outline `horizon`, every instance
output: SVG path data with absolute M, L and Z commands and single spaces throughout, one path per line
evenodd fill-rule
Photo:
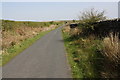
M 73 21 L 71 20 L 51 20 L 45 21 L 41 21 L 29 20 L 19 20 L 7 19 L 0 19 L 1 20 L 5 20 L 12 21 L 25 22 L 48 22 L 55 21 L 53 22 L 62 21 Z M 80 19 L 76 19 L 76 21 L 78 20 Z
M 79 20 L 78 18 L 78 14 L 79 16 L 81 11 L 82 12 L 86 10 L 88 10 L 92 8 L 95 8 L 95 10 L 101 11 L 105 10 L 105 17 L 106 15 L 108 19 L 111 19 L 118 18 L 118 7 L 117 2 L 76 2 L 70 3 L 72 2 L 3 2 L 2 5 L 2 14 L 3 14 L 1 19 L 9 20 L 20 21 L 33 21 L 37 22 L 50 21 L 55 21 L 72 20 Z

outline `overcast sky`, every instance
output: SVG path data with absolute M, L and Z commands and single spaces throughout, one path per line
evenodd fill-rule
M 81 11 L 82 12 L 86 10 L 88 10 L 92 8 L 94 8 L 99 11 L 101 11 L 105 10 L 105 15 L 109 18 L 117 18 L 118 16 L 118 3 L 116 2 L 2 2 L 2 19 L 17 20 L 27 20 L 38 21 L 42 21 L 59 20 L 69 20 L 78 19 L 78 14 L 79 16 Z

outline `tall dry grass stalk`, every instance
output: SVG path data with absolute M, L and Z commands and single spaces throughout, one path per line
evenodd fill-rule
M 103 48 L 104 53 L 104 57 L 105 56 L 111 61 L 117 63 L 120 61 L 120 44 L 119 37 L 118 33 L 114 35 L 113 32 L 112 34 L 111 32 L 109 37 L 104 38 L 103 42 L 104 50 Z

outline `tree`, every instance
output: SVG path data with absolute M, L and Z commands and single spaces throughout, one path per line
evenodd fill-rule
M 105 20 L 106 18 L 106 16 L 104 16 L 105 11 L 103 11 L 99 12 L 99 11 L 94 9 L 93 7 L 90 11 L 86 11 L 82 12 L 82 16 L 79 16 L 79 19 L 86 23 L 93 23 L 101 20 Z

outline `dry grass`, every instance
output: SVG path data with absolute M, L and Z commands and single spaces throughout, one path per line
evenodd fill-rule
M 71 35 L 75 36 L 79 35 L 82 31 L 78 28 L 72 28 L 74 29 L 69 29 L 71 30 L 70 33 Z
M 74 29 L 70 28 L 70 26 L 67 26 L 63 28 L 63 32 L 67 32 L 68 33 L 72 36 L 78 36 L 82 31 L 78 28 L 72 28 Z
M 120 59 L 120 43 L 119 39 L 118 34 L 113 35 L 113 33 L 110 33 L 110 36 L 105 38 L 103 41 L 104 49 L 104 55 L 107 56 L 110 61 L 118 62 Z
M 102 72 L 102 76 L 105 78 L 116 78 L 120 77 L 120 72 L 119 74 L 120 66 L 119 68 L 120 64 L 120 43 L 119 39 L 118 34 L 113 35 L 113 33 L 110 33 L 110 36 L 105 38 L 103 41 L 103 54 L 105 58 L 103 59 L 105 59 L 103 64 L 104 68 L 104 70 L 103 68 L 104 72 Z
M 22 41 L 26 39 L 34 36 L 40 33 L 40 32 L 52 30 L 52 29 L 56 28 L 56 25 L 52 25 L 48 27 L 23 27 L 25 28 L 22 27 L 16 28 L 14 32 L 10 31 L 2 31 L 2 45 L 3 51 L 4 51 L 10 47 L 11 46 L 13 46 L 20 43 Z
M 63 26 L 63 32 L 71 33 L 70 32 L 70 27 L 69 26 L 65 26 L 64 28 Z

